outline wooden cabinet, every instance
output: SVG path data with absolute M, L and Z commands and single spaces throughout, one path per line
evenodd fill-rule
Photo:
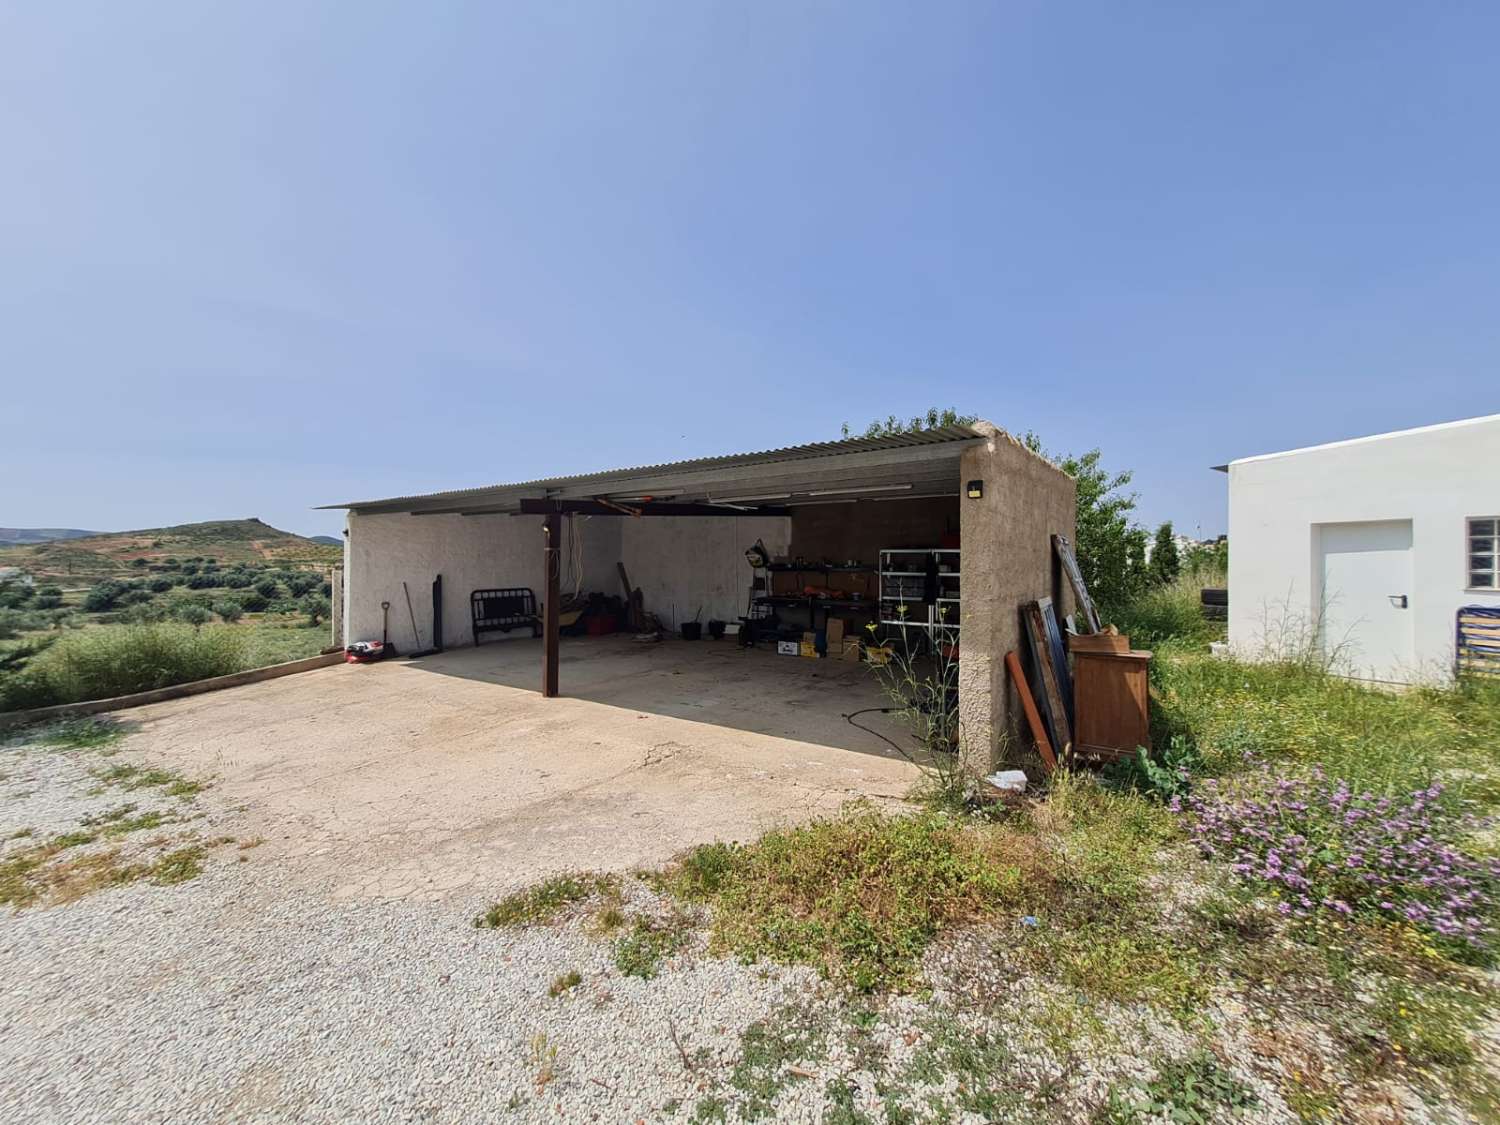
M 1133 755 L 1137 746 L 1149 746 L 1148 668 L 1152 653 L 1145 651 L 1108 652 L 1082 651 L 1075 643 L 1073 647 L 1075 722 L 1074 740 L 1076 750 L 1083 754 L 1110 759 Z

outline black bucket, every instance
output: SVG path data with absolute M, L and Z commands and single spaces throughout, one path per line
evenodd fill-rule
M 694 621 L 683 623 L 680 628 L 682 639 L 692 641 L 700 640 L 702 635 L 702 626 L 700 622 Z

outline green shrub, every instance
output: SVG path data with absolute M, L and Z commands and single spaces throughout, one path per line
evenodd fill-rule
M 82 602 L 82 608 L 87 612 L 105 612 L 114 608 L 127 589 L 124 583 L 110 579 L 99 582 L 86 593 Z
M 178 621 L 196 627 L 204 625 L 212 619 L 212 609 L 195 603 L 186 603 L 176 608 L 175 615 Z
M 228 629 L 193 629 L 176 623 L 130 626 L 103 626 L 68 634 L 31 658 L 20 675 L 21 684 L 8 684 L 3 699 L 7 709 L 83 701 L 133 693 L 239 671 L 245 667 L 245 647 L 240 631 Z
M 1202 612 L 1201 593 L 1204 586 L 1223 586 L 1223 576 L 1213 571 L 1193 570 L 1181 574 L 1169 583 L 1147 587 L 1115 612 L 1111 622 L 1129 636 L 1135 648 L 1153 648 L 1169 641 L 1179 641 L 1189 646 L 1202 647 L 1225 637 L 1225 622 L 1208 620 Z
M 56 636 L 44 636 L 29 639 L 0 652 L 0 711 L 19 710 L 48 705 L 52 701 L 44 686 L 34 679 L 28 671 L 31 661 L 57 641 Z
M 1177 579 L 1181 570 L 1181 560 L 1177 547 L 1172 523 L 1168 521 L 1159 526 L 1154 538 L 1152 553 L 1148 564 L 1151 577 L 1158 585 L 1169 585 Z
M 243 616 L 244 610 L 241 604 L 234 600 L 227 599 L 214 603 L 212 610 L 221 617 L 224 622 L 233 623 L 237 621 Z
M 0 583 L 0 608 L 18 608 L 30 601 L 33 596 L 33 591 L 31 587 L 21 582 L 6 581 Z
M 275 580 L 270 578 L 266 578 L 256 583 L 255 588 L 257 592 L 268 600 L 277 598 L 281 590 L 280 584 Z
M 301 598 L 297 604 L 299 608 L 308 615 L 308 627 L 317 627 L 321 621 L 331 613 L 331 604 L 330 600 L 316 593 L 308 593 Z
M 264 612 L 271 602 L 257 591 L 252 591 L 239 596 L 238 601 L 245 612 L 255 613 Z
M 7 640 L 17 637 L 21 632 L 30 630 L 33 626 L 33 615 L 20 610 L 7 608 L 0 608 L 0 640 Z
M 215 588 L 219 586 L 219 579 L 215 575 L 207 573 L 198 573 L 189 577 L 186 582 L 187 587 L 194 590 Z
M 292 575 L 286 583 L 288 589 L 293 596 L 300 597 L 315 589 L 321 585 L 321 580 L 318 575 L 308 572 L 304 572 Z
M 154 593 L 164 593 L 169 591 L 174 587 L 175 583 L 171 578 L 162 577 L 153 580 L 149 583 L 147 588 Z
M 32 604 L 33 608 L 41 610 L 59 608 L 62 604 L 62 600 L 61 596 L 55 595 L 39 595 L 33 600 Z
M 113 617 L 116 622 L 139 624 L 157 622 L 165 620 L 174 615 L 169 607 L 157 601 L 149 600 L 138 604 L 132 604 Z
M 36 593 L 41 596 L 54 597 L 62 597 L 63 591 L 60 586 L 53 584 L 48 584 L 42 586 L 37 589 Z

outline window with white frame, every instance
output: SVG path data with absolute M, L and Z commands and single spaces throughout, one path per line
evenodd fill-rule
M 1500 589 L 1500 517 L 1480 518 L 1471 518 L 1467 521 L 1468 541 L 1468 586 L 1472 589 Z

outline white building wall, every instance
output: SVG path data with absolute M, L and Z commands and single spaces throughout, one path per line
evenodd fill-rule
M 773 556 L 788 553 L 791 523 L 788 517 L 659 517 L 621 520 L 621 553 L 631 582 L 642 590 L 644 607 L 670 626 L 692 619 L 701 607 L 701 620 L 719 619 L 733 622 L 746 612 L 748 590 L 753 574 L 743 554 L 760 538 Z
M 1318 618 L 1322 601 L 1319 525 L 1360 521 L 1411 520 L 1413 585 L 1409 593 L 1416 656 L 1410 679 L 1441 679 L 1452 675 L 1456 610 L 1463 605 L 1500 606 L 1500 592 L 1468 590 L 1466 519 L 1500 514 L 1500 414 L 1437 426 L 1236 461 L 1229 466 L 1230 642 L 1238 653 L 1255 657 L 1303 634 Z
M 504 586 L 530 586 L 541 600 L 544 590 L 542 517 L 385 514 L 349 514 L 345 551 L 346 636 L 350 640 L 380 639 L 382 601 L 390 601 L 389 637 L 401 652 L 416 651 L 431 646 L 431 581 L 440 572 L 444 580 L 444 639 L 446 648 L 472 644 L 469 596 L 474 589 Z M 786 517 L 574 517 L 563 519 L 565 547 L 570 518 L 577 532 L 583 569 L 582 592 L 623 593 L 616 563 L 624 562 L 632 584 L 642 589 L 645 608 L 666 622 L 690 620 L 701 608 L 703 622 L 715 618 L 733 621 L 743 614 L 752 573 L 743 554 L 760 537 L 773 555 L 788 552 L 791 521 Z M 570 554 L 564 551 L 562 577 L 563 593 L 573 591 L 574 575 Z M 414 640 L 401 581 L 409 588 L 419 636 Z M 487 635 L 485 640 L 528 637 L 530 632 Z
M 531 587 L 540 601 L 544 590 L 542 516 L 484 516 L 349 513 L 345 553 L 346 634 L 349 640 L 380 639 L 382 627 L 381 601 L 390 601 L 389 639 L 404 653 L 432 645 L 431 581 L 438 573 L 443 575 L 443 624 L 445 648 L 473 644 L 469 596 L 476 589 L 509 586 Z M 616 564 L 620 556 L 620 519 L 615 517 L 573 518 L 580 537 L 584 590 L 619 592 Z M 408 584 L 420 639 L 415 642 L 401 582 Z M 565 592 L 573 591 L 571 560 L 565 552 L 562 585 Z M 490 634 L 485 639 L 530 637 L 528 630 Z

